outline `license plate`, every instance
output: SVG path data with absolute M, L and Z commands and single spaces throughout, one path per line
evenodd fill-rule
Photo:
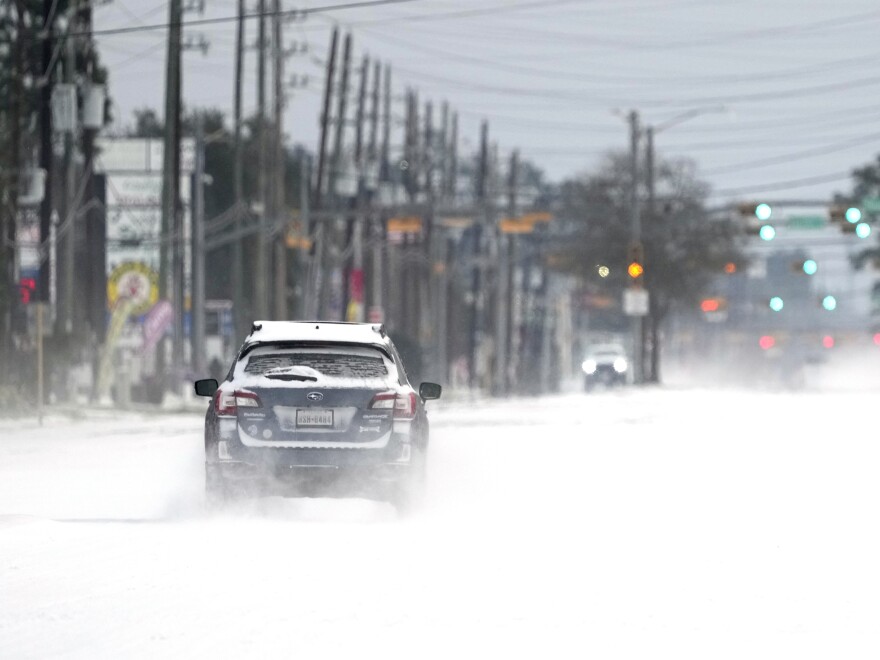
M 333 427 L 333 411 L 324 409 L 298 409 L 296 416 L 296 423 L 297 427 Z

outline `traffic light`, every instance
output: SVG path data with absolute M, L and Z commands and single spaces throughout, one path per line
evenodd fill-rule
M 628 253 L 628 262 L 627 273 L 634 282 L 640 282 L 641 278 L 644 273 L 644 251 L 641 243 L 637 243 L 630 246 Z
M 829 210 L 829 215 L 831 222 L 837 223 L 843 233 L 854 233 L 860 238 L 866 238 L 871 235 L 871 227 L 865 220 L 864 214 L 860 208 L 852 206 L 846 207 L 842 205 L 834 205 Z
M 20 300 L 22 304 L 30 304 L 35 294 L 36 288 L 36 279 L 31 277 L 20 278 L 19 285 L 19 290 Z
M 780 312 L 784 307 L 784 302 L 782 298 L 778 296 L 773 296 L 769 301 L 768 305 L 771 310 L 775 312 Z
M 774 337 L 769 335 L 765 335 L 759 338 L 759 345 L 762 350 L 768 350 L 774 347 L 776 342 Z
M 817 273 L 818 269 L 818 263 L 812 259 L 808 259 L 804 260 L 796 261 L 791 264 L 792 271 L 800 274 L 813 275 Z
M 822 340 L 823 347 L 827 349 L 832 349 L 835 345 L 835 340 L 833 336 L 829 335 L 825 335 Z
M 714 297 L 712 298 L 706 298 L 700 301 L 700 309 L 705 313 L 710 314 L 716 312 L 724 312 L 727 308 L 727 300 L 722 297 Z
M 727 274 L 735 274 L 738 270 L 738 265 L 734 262 L 727 262 L 724 267 L 724 272 Z
M 768 223 L 773 213 L 772 208 L 769 204 L 765 203 L 746 202 L 738 205 L 737 210 L 745 226 L 746 233 L 759 236 L 762 240 L 769 241 L 774 239 L 776 234 L 775 229 L 772 225 Z
M 758 234 L 761 239 L 765 241 L 771 241 L 775 238 L 776 234 L 776 230 L 773 226 L 768 224 L 760 227 Z
M 837 301 L 834 295 L 826 295 L 821 299 L 821 304 L 824 309 L 828 311 L 834 311 L 837 306 Z

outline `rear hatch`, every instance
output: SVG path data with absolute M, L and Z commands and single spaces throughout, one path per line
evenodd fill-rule
M 250 446 L 354 447 L 384 446 L 392 430 L 393 418 L 393 394 L 399 387 L 394 364 L 375 349 L 355 347 L 339 348 L 261 348 L 248 355 L 242 371 L 234 380 L 239 436 L 243 444 Z

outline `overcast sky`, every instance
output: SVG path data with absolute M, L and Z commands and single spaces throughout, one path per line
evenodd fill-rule
M 391 65 L 396 96 L 412 85 L 423 100 L 446 101 L 460 113 L 463 150 L 475 148 L 480 120 L 485 117 L 503 155 L 517 147 L 556 181 L 594 167 L 603 152 L 628 146 L 627 126 L 617 112 L 637 109 L 644 121 L 658 126 L 686 111 L 701 108 L 725 108 L 672 126 L 656 136 L 660 156 L 689 156 L 698 162 L 701 176 L 714 186 L 716 200 L 824 198 L 836 190 L 848 190 L 847 172 L 880 153 L 880 44 L 880 6 L 873 0 L 510 0 L 423 0 L 404 4 L 316 15 L 285 25 L 285 43 L 308 44 L 309 53 L 287 59 L 287 74 L 310 77 L 306 89 L 291 89 L 284 122 L 291 139 L 315 150 L 323 72 L 333 22 L 352 31 L 356 63 L 364 53 Z M 135 107 L 164 108 L 165 30 L 98 36 L 99 49 L 110 70 L 110 89 L 119 123 L 130 123 Z M 232 108 L 235 22 L 185 30 L 190 39 L 208 38 L 209 54 L 187 51 L 184 58 L 184 95 L 187 106 Z M 160 0 L 116 0 L 96 9 L 96 29 L 167 21 L 167 2 Z M 236 0 L 206 0 L 209 17 L 235 16 Z M 247 52 L 247 105 L 253 109 L 255 93 L 255 52 Z M 331 0 L 311 0 L 296 4 L 284 0 L 283 9 L 332 4 Z M 255 43 L 256 22 L 249 22 L 248 43 Z

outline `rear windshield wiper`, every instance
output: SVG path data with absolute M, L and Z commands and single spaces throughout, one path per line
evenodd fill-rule
M 318 380 L 316 377 L 292 373 L 271 373 L 271 372 L 264 375 L 268 378 L 289 381 L 309 381 L 314 382 Z
M 264 376 L 268 378 L 289 381 L 306 381 L 313 382 L 317 381 L 320 374 L 313 369 L 302 365 L 292 365 L 284 367 L 276 367 L 265 372 Z

